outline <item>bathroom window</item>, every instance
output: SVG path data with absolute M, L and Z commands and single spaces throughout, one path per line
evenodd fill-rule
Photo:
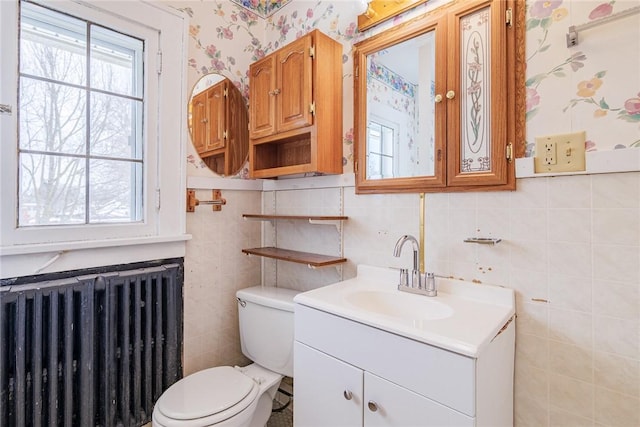
M 22 2 L 20 10 L 18 136 L 18 227 L 143 221 L 144 158 L 143 154 L 144 90 L 144 41 L 97 24 L 29 2 Z
M 0 114 L 0 167 L 2 253 L 36 253 L 29 245 L 46 245 L 60 251 L 70 246 L 63 242 L 78 242 L 74 247 L 83 248 L 110 246 L 134 245 L 136 240 L 173 241 L 184 234 L 184 215 L 178 203 L 160 203 L 183 197 L 185 182 L 183 124 L 186 120 L 183 77 L 186 66 L 187 20 L 180 13 L 156 3 L 140 1 L 87 3 L 70 0 L 16 0 L 0 2 L 0 45 L 3 55 L 0 71 L 0 102 L 6 106 Z

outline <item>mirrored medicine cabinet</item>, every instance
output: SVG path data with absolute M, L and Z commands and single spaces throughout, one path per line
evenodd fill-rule
M 495 190 L 510 190 L 515 188 L 514 158 L 521 156 L 524 150 L 524 2 L 512 0 L 468 0 L 452 2 L 355 44 L 354 49 L 355 149 L 356 192 L 363 193 L 472 191 Z

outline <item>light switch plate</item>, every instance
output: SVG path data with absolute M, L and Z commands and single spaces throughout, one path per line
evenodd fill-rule
M 536 137 L 536 142 L 534 163 L 535 173 L 565 172 L 585 171 L 585 146 L 586 132 L 582 131 L 573 133 L 552 135 Z

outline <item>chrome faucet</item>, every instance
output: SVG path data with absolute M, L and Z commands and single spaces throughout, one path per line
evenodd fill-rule
M 413 268 L 411 272 L 410 281 L 409 285 L 413 288 L 421 288 L 420 278 L 420 274 L 418 264 L 419 244 L 415 237 L 408 235 L 402 235 L 395 245 L 393 256 L 400 257 L 401 252 L 402 248 L 407 241 L 411 241 L 413 248 Z
M 421 294 L 432 297 L 437 296 L 437 292 L 434 273 L 421 273 L 418 266 L 419 244 L 415 237 L 408 235 L 403 235 L 396 243 L 393 254 L 396 258 L 400 256 L 402 248 L 407 241 L 411 241 L 413 248 L 413 266 L 410 277 L 408 271 L 404 268 L 400 270 L 400 282 L 397 290 Z

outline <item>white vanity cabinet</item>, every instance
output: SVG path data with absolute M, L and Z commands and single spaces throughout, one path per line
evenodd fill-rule
M 296 341 L 294 350 L 299 368 L 294 375 L 296 400 L 294 415 L 294 425 L 304 427 L 342 426 L 346 427 L 369 426 L 473 426 L 473 419 L 398 385 L 335 358 Z
M 512 403 L 514 328 L 513 322 L 508 324 L 477 357 L 460 354 L 395 334 L 349 319 L 298 303 L 295 309 L 294 386 L 295 398 L 294 421 L 295 427 L 327 426 L 512 426 Z

